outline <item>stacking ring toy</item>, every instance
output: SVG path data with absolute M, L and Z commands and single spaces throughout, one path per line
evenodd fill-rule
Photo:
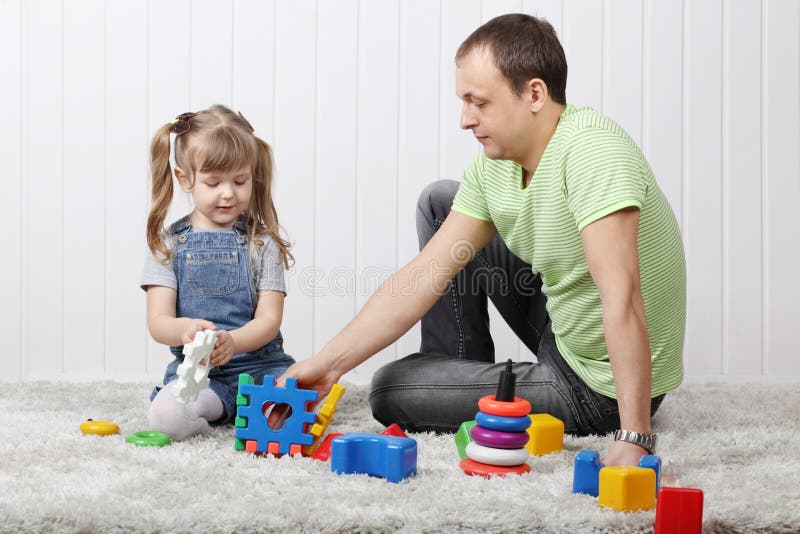
M 487 429 L 508 432 L 521 432 L 526 430 L 531 424 L 531 420 L 528 416 L 520 417 L 509 417 L 497 416 L 480 411 L 475 415 L 475 420 L 477 424 Z
M 514 466 L 496 466 L 477 462 L 469 458 L 460 461 L 460 467 L 466 474 L 476 476 L 490 477 L 493 475 L 504 476 L 508 474 L 523 474 L 531 470 L 530 466 L 526 463 Z
M 481 463 L 500 466 L 510 466 L 519 465 L 527 461 L 529 454 L 526 448 L 512 449 L 501 449 L 486 447 L 481 445 L 476 442 L 470 442 L 467 446 L 465 451 L 467 456 L 473 460 Z
M 474 441 L 481 445 L 492 448 L 511 449 L 516 449 L 525 447 L 530 438 L 528 432 L 504 432 L 487 429 L 476 424 L 470 431 L 470 435 Z
M 90 419 L 80 424 L 80 429 L 84 434 L 101 435 L 101 436 L 117 434 L 119 431 L 119 426 L 115 423 L 108 421 L 97 421 Z
M 530 413 L 531 407 L 530 403 L 525 399 L 515 396 L 513 401 L 497 401 L 494 395 L 488 395 L 481 398 L 478 404 L 479 410 L 492 415 L 508 417 L 519 417 L 526 416 Z
M 139 446 L 157 446 L 161 447 L 171 444 L 171 438 L 166 434 L 161 432 L 144 430 L 146 431 L 139 431 L 129 435 L 126 438 L 126 442 Z

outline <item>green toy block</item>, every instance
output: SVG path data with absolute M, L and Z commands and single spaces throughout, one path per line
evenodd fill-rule
M 246 396 L 239 394 L 237 394 L 236 401 L 236 405 L 238 406 L 249 405 L 249 400 Z
M 465 448 L 472 440 L 470 433 L 471 428 L 476 425 L 476 420 L 462 422 L 455 436 L 455 440 L 459 455 L 461 459 L 465 459 L 467 457 Z
M 237 428 L 246 428 L 248 424 L 247 419 L 248 418 L 236 416 L 235 418 L 235 422 L 234 426 Z
M 238 380 L 239 388 L 237 391 L 240 395 L 241 393 L 241 385 L 245 383 L 250 385 L 254 384 L 254 380 L 252 376 L 246 373 L 240 373 L 239 376 Z
M 246 450 L 245 449 L 245 441 L 238 438 L 235 438 L 235 450 L 240 451 Z

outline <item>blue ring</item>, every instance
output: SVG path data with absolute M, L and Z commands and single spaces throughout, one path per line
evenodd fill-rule
M 478 425 L 491 430 L 506 432 L 520 432 L 525 431 L 531 425 L 531 421 L 528 416 L 516 417 L 508 417 L 492 415 L 478 410 L 475 420 Z

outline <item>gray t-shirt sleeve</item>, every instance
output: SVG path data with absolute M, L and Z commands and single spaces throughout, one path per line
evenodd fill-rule
M 279 291 L 287 294 L 284 265 L 281 259 L 279 247 L 275 242 L 272 237 L 268 236 L 260 236 L 264 244 L 258 248 L 256 263 L 258 271 L 256 274 L 256 287 L 257 291 Z
M 173 270 L 171 264 L 163 264 L 151 254 L 148 249 L 145 261 L 140 288 L 146 290 L 148 286 L 152 285 L 168 287 L 177 290 L 177 281 Z M 171 237 L 164 238 L 164 245 L 174 254 L 174 242 Z

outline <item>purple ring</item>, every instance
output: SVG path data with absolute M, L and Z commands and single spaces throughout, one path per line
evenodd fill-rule
M 515 449 L 524 447 L 528 442 L 530 437 L 527 432 L 507 432 L 492 430 L 476 424 L 470 431 L 471 438 L 479 444 L 487 447 L 507 449 Z

